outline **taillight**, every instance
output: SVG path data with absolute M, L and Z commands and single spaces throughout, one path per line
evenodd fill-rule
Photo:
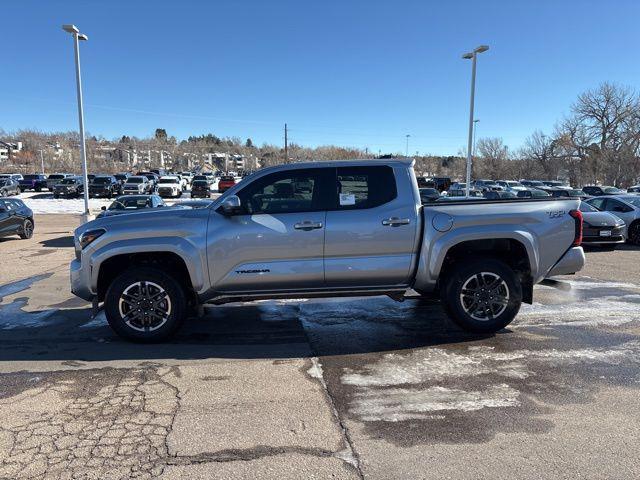
M 575 233 L 574 240 L 572 246 L 580 246 L 582 241 L 583 231 L 583 216 L 581 210 L 571 210 L 569 213 L 571 217 L 573 217 L 575 221 Z

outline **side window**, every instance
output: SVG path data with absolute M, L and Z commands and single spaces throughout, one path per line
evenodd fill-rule
M 305 212 L 324 210 L 325 208 L 321 199 L 322 172 L 333 171 L 330 169 L 302 169 L 270 174 L 253 182 L 238 192 L 244 214 L 271 214 Z
M 595 199 L 594 199 L 589 202 L 588 203 L 599 210 L 603 210 L 605 202 L 606 199 L 602 198 L 597 198 Z
M 362 167 L 347 167 L 337 168 L 336 186 L 337 196 L 335 209 L 340 210 L 364 209 L 373 208 L 385 204 L 396 198 L 397 194 L 395 177 L 392 168 L 388 166 L 364 166 Z
M 607 211 L 616 212 L 628 213 L 628 212 L 632 211 L 632 209 L 623 203 L 613 199 L 609 199 L 607 200 L 606 209 Z

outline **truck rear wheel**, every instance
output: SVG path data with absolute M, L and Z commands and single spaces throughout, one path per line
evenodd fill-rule
M 519 310 L 522 300 L 522 287 L 514 271 L 508 266 L 500 261 L 492 259 L 485 259 L 466 264 L 456 264 L 445 280 L 445 284 L 441 292 L 443 302 L 448 315 L 458 326 L 465 330 L 476 333 L 492 333 L 500 330 L 512 322 Z
M 187 314 L 187 303 L 185 293 L 180 285 L 173 277 L 158 269 L 145 267 L 141 267 L 125 271 L 113 281 L 106 293 L 104 303 L 106 317 L 110 325 L 119 336 L 134 341 L 144 343 L 151 343 L 163 341 L 173 335 L 181 325 Z

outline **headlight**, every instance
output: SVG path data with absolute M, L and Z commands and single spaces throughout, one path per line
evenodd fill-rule
M 80 235 L 79 240 L 80 247 L 83 249 L 94 241 L 107 231 L 104 229 L 95 229 L 93 230 L 89 230 Z

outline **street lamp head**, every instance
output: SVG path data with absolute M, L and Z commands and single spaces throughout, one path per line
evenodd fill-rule
M 465 59 L 472 59 L 474 54 L 472 53 L 466 53 L 462 55 L 462 58 Z
M 79 30 L 75 25 L 69 24 L 64 24 L 62 27 L 63 30 L 69 33 L 79 34 Z
M 489 46 L 487 45 L 482 45 L 473 50 L 476 53 L 481 53 L 486 51 L 489 50 Z
M 88 36 L 84 34 L 78 34 L 78 39 L 84 41 L 88 41 Z

